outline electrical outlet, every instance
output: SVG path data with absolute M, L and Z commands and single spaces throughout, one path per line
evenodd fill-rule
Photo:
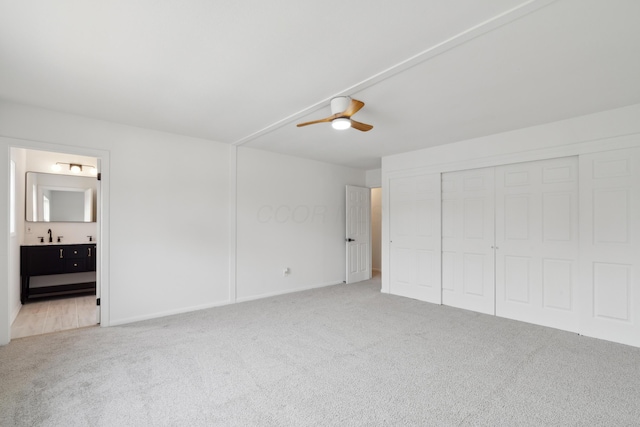
M 283 270 L 283 276 L 288 276 L 290 273 L 290 269 L 287 267 L 286 266 Z
M 32 234 L 32 228 L 31 226 L 27 226 L 26 229 L 26 234 Z

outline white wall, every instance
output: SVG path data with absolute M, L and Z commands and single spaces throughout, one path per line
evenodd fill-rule
M 551 123 L 488 136 L 385 157 L 382 160 L 382 178 L 384 183 L 389 173 L 396 171 L 408 171 L 412 169 L 434 167 L 434 171 L 458 170 L 467 161 L 467 168 L 490 166 L 518 161 L 524 156 L 534 160 L 546 157 L 545 151 L 560 147 L 567 153 L 571 153 L 571 145 L 587 142 L 597 145 L 599 141 L 615 137 L 630 135 L 640 132 L 640 104 Z
M 237 300 L 244 300 L 344 282 L 345 276 L 345 185 L 349 184 L 361 186 L 365 185 L 365 172 L 338 166 L 247 148 L 238 148 L 237 249 Z M 289 276 L 283 276 L 283 268 L 290 268 Z
M 229 146 L 210 141 L 121 125 L 11 103 L 2 101 L 0 105 L 0 167 L 4 172 L 0 178 L 0 198 L 6 199 L 7 182 L 8 146 L 19 146 L 56 152 L 76 152 L 82 155 L 105 152 L 107 168 L 101 170 L 108 186 L 107 226 L 109 230 L 107 253 L 108 265 L 109 293 L 102 298 L 108 298 L 110 325 L 226 303 L 229 297 L 228 264 L 229 260 L 228 241 Z M 8 341 L 8 303 L 0 305 L 0 344 Z M 0 244 L 0 277 L 7 277 L 8 268 L 6 244 Z M 0 297 L 3 301 L 9 293 L 6 280 L 0 280 Z M 6 227 L 0 227 L 0 242 L 7 242 Z M 0 223 L 6 224 L 7 211 L 1 210 Z
M 88 236 L 92 236 L 92 241 L 95 241 L 97 237 L 97 223 L 91 223 L 49 222 L 51 223 L 38 222 L 26 222 L 23 226 L 24 234 L 22 240 L 22 244 L 27 245 L 36 245 L 41 244 L 39 237 L 44 237 L 46 245 L 48 242 L 48 234 L 47 230 L 51 228 L 54 243 L 57 243 L 57 237 L 62 235 L 61 244 L 89 243 Z
M 371 234 L 372 248 L 372 270 L 381 271 L 381 247 L 382 213 L 382 188 L 371 188 L 371 222 L 372 230 Z
M 366 187 L 372 188 L 381 187 L 382 185 L 382 169 L 377 169 L 373 170 L 367 170 L 366 173 Z
M 147 131 L 118 142 L 111 151 L 111 198 L 110 202 L 111 224 L 111 287 L 112 315 L 116 322 L 123 322 L 220 304 L 228 301 L 229 292 L 228 273 L 228 187 L 229 183 L 228 146 L 214 142 Z
M 105 324 L 112 325 L 234 302 L 242 300 L 342 282 L 345 278 L 345 184 L 365 186 L 365 171 L 357 170 L 245 148 L 237 149 L 225 144 L 122 125 L 0 101 L 0 168 L 7 170 L 9 147 L 16 147 L 97 157 L 102 161 L 104 208 L 100 244 L 104 245 L 101 276 L 109 285 L 100 296 L 109 308 Z M 0 279 L 0 345 L 8 342 L 10 303 L 4 300 L 9 293 L 9 282 Z M 11 253 L 6 227 L 0 228 L 0 258 L 0 277 L 7 277 L 10 265 L 7 256 Z M 0 173 L 0 199 L 7 200 L 8 175 Z M 30 237 L 20 236 L 19 242 L 40 236 L 39 224 L 29 224 L 35 228 Z M 8 210 L 0 210 L 0 223 L 7 223 Z M 71 232 L 60 222 L 59 233 L 65 236 Z M 292 270 L 288 277 L 281 275 L 284 266 Z M 18 229 L 24 232 L 25 224 L 23 220 Z

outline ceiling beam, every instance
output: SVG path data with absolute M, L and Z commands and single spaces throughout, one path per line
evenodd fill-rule
M 327 106 L 334 97 L 341 96 L 350 96 L 403 72 L 415 66 L 478 37 L 521 18 L 559 0 L 528 0 L 517 6 L 476 25 L 382 71 L 333 95 L 267 126 L 232 143 L 235 146 L 240 146 L 298 120 Z

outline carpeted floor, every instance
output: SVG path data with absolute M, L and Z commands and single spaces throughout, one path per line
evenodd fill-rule
M 492 425 L 553 425 L 616 426 L 640 424 L 640 350 L 561 331 L 379 293 L 379 279 L 354 285 L 341 285 L 116 327 L 82 329 L 14 340 L 0 349 L 0 426 L 188 426 L 435 425 L 441 426 Z

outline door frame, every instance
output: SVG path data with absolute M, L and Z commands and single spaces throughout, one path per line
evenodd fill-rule
M 97 240 L 96 245 L 99 254 L 96 267 L 96 288 L 100 302 L 99 310 L 100 326 L 110 326 L 109 307 L 109 235 L 110 220 L 109 216 L 110 184 L 110 153 L 106 150 L 50 143 L 41 141 L 11 138 L 0 136 L 0 141 L 4 146 L 0 160 L 7 169 L 7 173 L 0 174 L 0 187 L 8 203 L 9 177 L 8 171 L 11 158 L 11 148 L 15 148 L 85 156 L 96 158 L 98 170 L 101 178 L 97 191 Z M 9 256 L 0 259 L 0 273 L 5 279 L 0 282 L 0 295 L 7 299 L 7 304 L 0 306 L 0 346 L 10 342 L 11 314 L 8 301 L 10 277 Z M 0 221 L 4 222 L 4 232 L 0 234 L 0 243 L 10 255 L 11 248 L 11 239 L 9 229 L 9 211 L 7 202 L 7 209 L 0 213 Z
M 381 276 L 383 268 L 382 263 L 382 185 L 377 186 L 369 187 L 370 192 L 370 221 L 371 229 L 370 238 L 371 258 L 370 263 L 371 265 L 372 277 L 374 276 L 373 271 L 374 270 L 373 265 L 373 218 L 374 214 L 373 209 L 373 190 L 379 190 L 380 203 L 378 207 L 380 212 L 380 228 L 379 232 L 380 248 L 379 246 L 380 267 L 381 268 L 377 269 L 379 275 Z

